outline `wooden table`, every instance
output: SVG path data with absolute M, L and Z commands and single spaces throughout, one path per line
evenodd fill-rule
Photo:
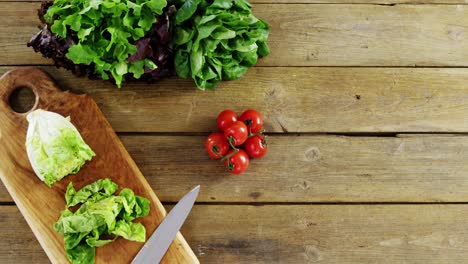
M 57 79 L 62 87 L 89 94 L 95 99 L 162 201 L 169 208 L 194 185 L 201 184 L 202 188 L 197 204 L 182 231 L 202 263 L 465 263 L 468 256 L 468 95 L 468 7 L 463 0 L 254 0 L 254 13 L 271 24 L 270 55 L 262 60 L 239 81 L 225 82 L 214 92 L 197 90 L 191 80 L 170 79 L 151 85 L 141 83 L 128 85 L 119 90 L 109 83 L 77 78 L 63 70 L 58 70 L 24 44 L 36 30 L 38 2 L 0 1 L 0 74 L 15 66 L 40 65 Z M 253 161 L 247 173 L 239 176 L 229 176 L 221 165 L 209 159 L 202 148 L 206 135 L 215 129 L 214 118 L 225 107 L 240 112 L 247 108 L 255 108 L 265 115 L 270 144 L 266 158 Z M 4 187 L 0 185 L 0 263 L 48 263 L 47 258 Z

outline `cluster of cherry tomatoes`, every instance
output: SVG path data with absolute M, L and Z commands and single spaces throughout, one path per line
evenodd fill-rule
M 263 134 L 263 120 L 261 115 L 258 111 L 249 109 L 242 113 L 240 117 L 233 110 L 225 110 L 220 113 L 217 118 L 217 125 L 221 132 L 212 133 L 208 137 L 205 144 L 206 150 L 211 158 L 216 159 L 221 159 L 230 173 L 235 174 L 243 173 L 249 165 L 249 158 L 259 158 L 265 155 L 267 148 L 266 140 Z

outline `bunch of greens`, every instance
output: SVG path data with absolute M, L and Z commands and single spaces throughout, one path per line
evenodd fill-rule
M 213 89 L 222 80 L 233 80 L 238 79 L 246 72 L 248 68 L 256 64 L 258 57 L 266 56 L 270 51 L 266 43 L 269 31 L 269 25 L 252 14 L 251 6 L 247 0 L 185 0 L 175 4 L 178 9 L 175 18 L 175 28 L 173 40 L 175 51 L 175 66 L 177 74 L 184 79 L 190 76 L 194 79 L 197 86 L 201 89 Z
M 214 89 L 220 81 L 239 79 L 251 67 L 256 64 L 258 58 L 265 56 L 270 52 L 266 42 L 269 31 L 269 24 L 253 16 L 251 6 L 247 0 L 169 0 L 171 5 L 167 6 L 166 0 L 57 0 L 43 2 L 39 11 L 39 17 L 43 24 L 41 29 L 27 44 L 46 57 L 53 59 L 57 67 L 64 67 L 79 76 L 87 75 L 92 79 L 100 78 L 114 80 L 119 88 L 125 79 L 134 79 L 151 81 L 160 79 L 176 73 L 183 78 L 192 77 L 199 89 Z
M 28 157 L 37 176 L 49 186 L 70 174 L 77 173 L 86 162 L 92 159 L 95 154 L 91 148 L 85 143 L 75 126 L 70 122 L 70 118 L 66 118 L 56 113 L 38 109 L 28 114 L 27 117 L 29 124 L 26 137 L 26 148 Z
M 166 0 L 138 0 L 134 1 L 126 0 L 55 0 L 52 5 L 47 5 L 47 11 L 42 15 L 46 25 L 42 31 L 50 31 L 63 40 L 67 44 L 67 48 L 59 47 L 62 51 L 66 50 L 65 57 L 77 65 L 90 65 L 95 74 L 104 79 L 109 79 L 111 75 L 119 88 L 125 75 L 130 74 L 138 80 L 144 73 L 158 68 L 155 61 L 147 57 L 136 60 L 127 60 L 130 56 L 136 54 L 138 50 L 135 42 L 152 31 L 158 15 L 162 14 L 167 4 Z M 36 37 L 30 41 L 30 45 L 37 46 L 41 44 L 41 39 Z
M 95 247 L 100 247 L 112 242 L 120 236 L 128 240 L 144 242 L 146 238 L 146 231 L 144 226 L 140 223 L 132 222 L 134 219 L 148 215 L 150 208 L 149 200 L 143 197 L 136 196 L 132 190 L 125 188 L 120 191 L 119 195 L 114 195 L 119 186 L 109 179 L 101 179 L 84 187 L 78 191 L 74 189 L 72 183 L 69 183 L 65 196 L 67 207 L 62 213 L 59 219 L 54 225 L 54 229 L 64 236 L 65 248 L 68 258 L 73 264 L 82 263 L 94 263 L 95 251 Z M 68 208 L 80 204 L 82 205 L 74 213 Z

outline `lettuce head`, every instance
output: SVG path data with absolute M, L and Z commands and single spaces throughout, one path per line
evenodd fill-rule
M 26 138 L 26 146 L 27 154 L 33 169 L 37 176 L 50 187 L 54 183 L 68 175 L 77 173 L 85 163 L 87 161 L 91 160 L 95 153 L 85 142 L 74 125 L 70 121 L 69 117 L 66 118 L 56 113 L 38 109 L 28 114 L 27 119 L 29 123 Z

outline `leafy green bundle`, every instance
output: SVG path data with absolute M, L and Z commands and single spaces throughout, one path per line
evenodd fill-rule
M 190 76 L 194 79 L 197 86 L 201 89 L 213 89 L 222 80 L 235 80 L 244 75 L 248 68 L 256 64 L 258 58 L 268 55 L 269 49 L 266 43 L 269 31 L 269 25 L 252 14 L 251 6 L 247 0 L 191 0 L 181 1 L 175 5 L 179 8 L 175 16 L 174 47 L 176 51 L 175 58 L 175 66 L 177 74 L 184 79 Z
M 134 2 L 129 0 L 55 0 L 44 16 L 45 21 L 51 25 L 50 30 L 63 39 L 72 36 L 79 41 L 69 47 L 65 56 L 76 64 L 93 65 L 95 73 L 99 74 L 106 81 L 110 74 L 120 88 L 124 75 L 128 73 L 132 74 L 134 78 L 139 79 L 145 72 L 145 68 L 153 70 L 158 66 L 152 60 L 147 58 L 130 62 L 126 59 L 137 52 L 137 46 L 133 43 L 142 38 L 149 32 L 156 20 L 157 15 L 162 14 L 164 8 L 167 4 L 166 0 L 138 0 Z
M 135 195 L 133 191 L 127 188 L 122 189 L 119 195 L 114 195 L 118 188 L 117 184 L 106 178 L 87 185 L 78 191 L 74 189 L 71 182 L 68 186 L 65 196 L 67 207 L 62 213 L 59 219 L 54 225 L 54 229 L 64 236 L 65 248 L 68 259 L 74 264 L 83 263 L 94 263 L 95 251 L 95 247 L 103 246 L 115 240 L 120 236 L 128 240 L 144 242 L 146 238 L 146 228 L 140 223 L 132 222 L 134 219 L 148 215 L 150 208 L 150 203 L 148 199 Z M 74 213 L 68 208 L 79 204 L 83 204 Z

